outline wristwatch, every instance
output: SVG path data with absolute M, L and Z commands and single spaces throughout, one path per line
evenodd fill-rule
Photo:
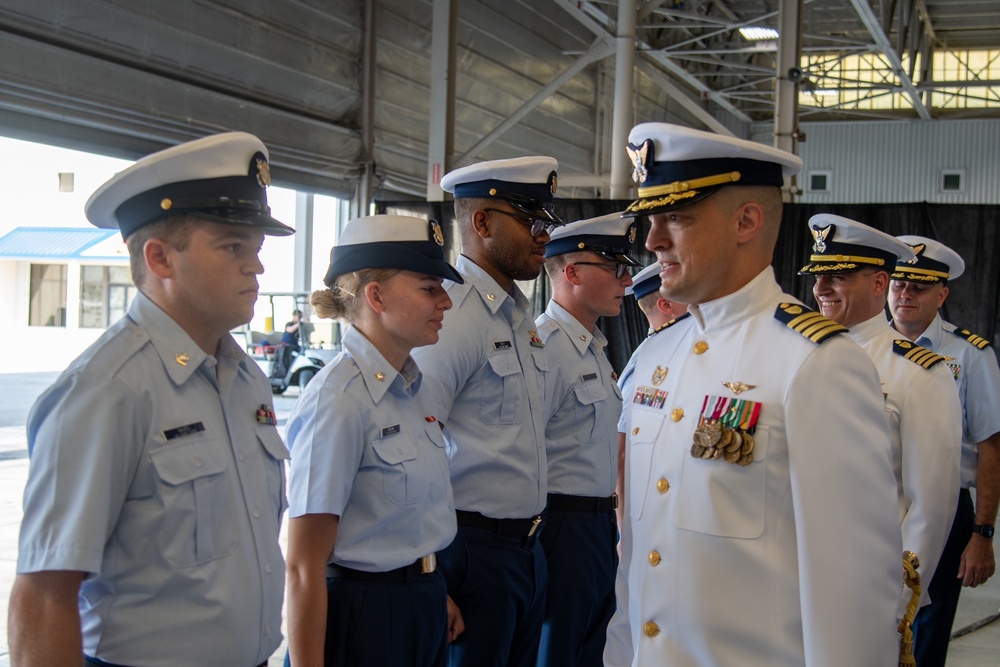
M 972 531 L 979 534 L 985 538 L 993 538 L 995 530 L 993 525 L 989 524 L 974 524 Z

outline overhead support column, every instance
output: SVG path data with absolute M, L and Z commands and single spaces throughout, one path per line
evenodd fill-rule
M 427 201 L 444 201 L 444 193 L 440 187 L 441 176 L 451 167 L 449 158 L 453 155 L 456 63 L 457 0 L 433 0 L 432 32 L 428 145 Z
M 626 147 L 633 120 L 634 71 L 635 67 L 636 0 L 619 0 L 618 7 L 614 101 L 611 155 L 611 177 L 610 198 L 614 200 L 626 199 L 629 195 L 630 184 Z
M 776 92 L 774 122 L 774 146 L 789 153 L 796 153 L 795 141 L 798 135 L 798 82 L 802 76 L 800 65 L 800 51 L 802 0 L 781 0 L 779 6 L 779 34 L 776 73 Z
M 305 192 L 296 192 L 295 207 L 295 223 L 293 269 L 293 292 L 312 292 L 311 278 L 313 274 L 312 265 L 313 234 L 314 220 L 314 194 Z
M 374 2 L 364 2 L 364 30 L 361 79 L 361 120 L 363 160 L 358 188 L 356 195 L 356 215 L 360 216 L 369 214 L 375 184 L 374 137 L 374 119 L 376 56 L 377 38 Z

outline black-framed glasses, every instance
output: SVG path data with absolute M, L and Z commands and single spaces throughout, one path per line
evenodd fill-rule
M 532 236 L 537 236 L 541 235 L 543 231 L 549 234 L 558 225 L 550 220 L 545 219 L 532 216 L 524 216 L 518 215 L 512 212 L 493 208 L 484 208 L 483 211 L 490 212 L 494 212 L 509 216 L 528 227 Z
M 573 262 L 573 264 L 578 265 L 598 266 L 609 270 L 613 269 L 614 273 L 616 279 L 621 279 L 625 275 L 628 268 L 628 264 L 617 262 L 613 263 L 595 262 Z

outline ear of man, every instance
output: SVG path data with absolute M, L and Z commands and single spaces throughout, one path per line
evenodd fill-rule
M 492 226 L 489 222 L 489 214 L 485 211 L 480 209 L 475 211 L 472 215 L 472 227 L 475 232 L 480 238 L 487 239 L 491 237 L 492 233 Z
M 179 252 L 163 240 L 155 237 L 147 240 L 143 246 L 143 255 L 148 273 L 153 275 L 161 280 L 166 280 L 173 277 L 174 269 L 172 258 L 174 253 Z

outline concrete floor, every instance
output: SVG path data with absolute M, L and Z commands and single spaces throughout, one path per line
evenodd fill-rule
M 30 374 L 0 373 L 0 458 L 0 667 L 10 667 L 7 640 L 7 605 L 16 565 L 18 531 L 22 513 L 22 494 L 28 471 L 28 463 L 24 425 L 30 407 L 34 400 L 56 377 L 56 373 L 34 373 Z M 951 642 L 948 657 L 948 667 L 1000 667 L 1000 620 L 995 620 Z M 995 576 L 986 585 L 963 591 L 954 627 L 956 631 L 971 626 L 1000 612 L 1000 576 Z M 297 389 L 292 388 L 285 396 L 275 396 L 275 406 L 281 429 L 297 395 Z M 285 650 L 283 645 L 268 662 L 270 667 L 281 667 Z

